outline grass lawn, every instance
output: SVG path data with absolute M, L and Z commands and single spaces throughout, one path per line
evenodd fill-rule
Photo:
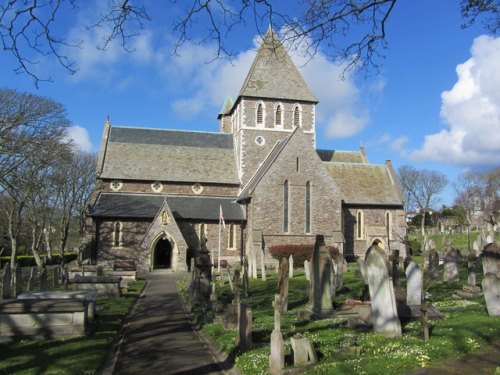
M 304 372 L 308 374 L 402 374 L 409 370 L 438 363 L 442 360 L 480 349 L 496 340 L 500 337 L 500 317 L 488 317 L 483 297 L 475 302 L 451 299 L 452 292 L 463 287 L 467 280 L 465 263 L 461 267 L 461 281 L 456 283 L 426 282 L 425 287 L 433 305 L 439 309 L 444 316 L 443 320 L 430 322 L 431 330 L 431 339 L 427 343 L 421 339 L 420 322 L 412 322 L 403 325 L 403 334 L 402 338 L 388 339 L 371 332 L 363 332 L 348 328 L 345 319 L 335 318 L 305 323 L 298 321 L 297 313 L 308 301 L 308 286 L 303 273 L 297 271 L 289 286 L 289 313 L 282 314 L 281 325 L 286 347 L 285 367 L 292 367 L 293 361 L 290 338 L 299 331 L 312 341 L 320 361 L 318 365 Z M 272 274 L 267 281 L 251 280 L 249 298 L 245 301 L 252 307 L 253 321 L 253 340 L 255 349 L 240 353 L 235 347 L 236 330 L 227 331 L 219 324 L 210 324 L 203 327 L 203 331 L 208 335 L 225 351 L 233 356 L 240 371 L 245 374 L 267 374 L 270 350 L 269 343 L 274 321 L 272 305 L 277 283 L 276 275 Z M 334 304 L 338 305 L 347 299 L 359 298 L 364 283 L 355 277 L 356 264 L 350 264 L 350 271 L 344 275 L 344 283 L 346 290 L 336 296 Z M 220 299 L 228 303 L 232 297 L 227 284 L 217 290 Z
M 121 298 L 116 299 L 108 298 L 98 298 L 97 303 L 102 310 L 97 317 L 95 330 L 90 336 L 76 338 L 40 340 L 24 340 L 5 343 L 0 343 L 0 374 L 95 374 L 106 358 L 112 341 L 121 326 L 122 320 L 141 292 L 146 283 L 143 279 L 130 284 L 128 292 L 123 294 Z

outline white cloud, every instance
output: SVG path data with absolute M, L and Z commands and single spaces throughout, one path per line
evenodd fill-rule
M 484 35 L 475 39 L 471 48 L 471 58 L 456 68 L 458 79 L 452 89 L 442 93 L 441 117 L 445 121 L 449 128 L 427 136 L 421 149 L 413 151 L 409 156 L 415 159 L 442 161 L 460 165 L 498 165 L 500 158 L 500 39 Z
M 93 146 L 90 139 L 87 129 L 77 125 L 75 125 L 68 128 L 68 137 L 73 140 L 74 144 L 83 151 L 87 152 L 91 152 L 93 150 Z

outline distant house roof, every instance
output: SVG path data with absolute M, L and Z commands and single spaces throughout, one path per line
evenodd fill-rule
M 92 209 L 90 216 L 94 217 L 111 218 L 136 218 L 151 219 L 155 217 L 162 205 L 165 197 L 175 219 L 189 219 L 219 221 L 220 207 L 222 207 L 225 221 L 245 221 L 245 214 L 242 207 L 235 200 L 235 198 L 227 197 L 189 196 L 175 196 L 134 193 L 101 193 L 98 197 Z
M 302 76 L 288 54 L 285 48 L 276 33 L 270 27 L 263 39 L 261 46 L 240 91 L 239 96 L 245 96 L 263 98 L 273 98 L 293 100 L 299 101 L 318 102 L 317 98 L 313 95 Z
M 165 181 L 239 184 L 235 157 L 232 134 L 139 128 L 134 128 L 111 126 L 107 142 L 103 145 L 106 149 L 101 150 L 102 158 L 102 169 L 100 173 L 100 178 L 160 181 Z
M 392 174 L 388 165 L 377 165 L 361 163 L 337 163 L 325 162 L 325 167 L 339 187 L 344 197 L 344 201 L 348 204 L 379 205 L 395 205 L 402 206 L 403 203 L 398 190 L 399 183 Z
M 364 163 L 363 155 L 358 151 L 351 151 L 329 150 L 325 150 L 317 149 L 317 153 L 321 160 L 325 162 L 334 162 L 357 163 Z

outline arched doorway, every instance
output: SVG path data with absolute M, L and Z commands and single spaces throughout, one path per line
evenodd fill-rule
M 167 239 L 159 239 L 155 246 L 153 260 L 154 260 L 153 265 L 153 269 L 162 268 L 171 268 L 172 264 L 172 246 L 171 242 Z

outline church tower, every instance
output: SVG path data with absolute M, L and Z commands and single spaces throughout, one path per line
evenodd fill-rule
M 223 131 L 229 132 L 229 126 L 222 121 L 229 117 L 231 121 L 231 128 L 234 138 L 239 177 L 244 187 L 269 153 L 278 142 L 292 133 L 296 127 L 300 127 L 304 133 L 310 137 L 311 144 L 315 149 L 315 106 L 318 102 L 290 57 L 276 33 L 270 27 L 263 39 L 259 50 L 234 104 L 230 110 L 221 111 L 220 120 Z

